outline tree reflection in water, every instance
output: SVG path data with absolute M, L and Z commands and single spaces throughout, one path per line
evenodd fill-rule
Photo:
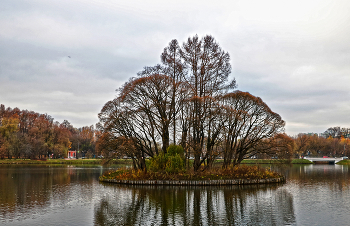
M 0 167 L 0 224 L 9 220 L 16 220 L 21 221 L 32 218 L 36 218 L 47 213 L 52 209 L 62 209 L 66 207 L 74 206 L 76 201 L 87 200 L 92 200 L 93 195 L 89 187 L 96 178 L 94 173 L 97 169 L 85 169 L 81 170 L 77 167 L 71 166 L 39 165 L 5 165 Z
M 212 187 L 138 186 L 106 185 L 111 189 L 95 206 L 95 225 L 291 225 L 295 224 L 295 217 L 293 205 L 293 197 L 287 190 L 280 186 L 276 185 L 258 185 L 244 186 Z

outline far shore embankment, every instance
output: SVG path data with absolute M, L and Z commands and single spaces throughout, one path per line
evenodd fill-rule
M 102 165 L 106 164 L 106 160 L 102 159 L 44 159 L 40 160 L 20 159 L 4 159 L 0 160 L 0 164 L 73 164 L 71 165 L 81 164 Z M 242 161 L 242 164 L 314 164 L 310 161 L 305 159 L 284 160 L 274 159 L 246 159 Z M 123 164 L 127 165 L 132 164 L 132 159 L 115 159 L 107 162 L 109 164 Z M 220 164 L 224 161 L 222 159 L 218 159 L 214 164 Z M 346 161 L 344 160 L 343 164 L 345 163 Z M 349 163 L 350 165 L 350 160 Z
M 2 159 L 4 160 L 0 160 L 0 164 L 60 164 L 77 165 L 81 165 L 79 164 L 85 165 L 89 164 L 90 165 L 103 165 L 107 162 L 103 159 L 44 159 L 39 160 L 21 159 Z M 108 161 L 108 164 L 123 164 L 128 165 L 132 164 L 132 160 L 128 159 L 118 159 L 114 160 Z

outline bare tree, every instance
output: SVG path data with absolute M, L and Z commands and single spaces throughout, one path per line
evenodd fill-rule
M 256 97 L 246 92 L 237 91 L 235 92 L 226 94 L 223 99 L 227 113 L 228 120 L 224 127 L 223 138 L 225 147 L 224 150 L 224 163 L 223 167 L 228 167 L 231 163 L 234 165 L 239 164 L 244 158 L 248 158 L 257 154 L 267 152 L 272 147 L 263 143 L 277 134 L 283 132 L 284 126 L 284 122 L 278 114 L 273 112 L 259 97 Z
M 175 109 L 173 105 L 173 79 L 169 76 L 158 74 L 147 75 L 145 71 L 142 77 L 132 79 L 121 88 L 119 97 L 112 101 L 107 103 L 100 114 L 100 121 L 104 123 L 103 127 L 107 131 L 129 139 L 134 139 L 134 144 L 141 154 L 139 157 L 145 159 L 145 154 L 152 157 L 160 151 L 158 146 L 161 145 L 161 150 L 165 153 L 170 143 L 170 125 L 174 119 L 173 115 Z
M 323 133 L 327 136 L 325 137 L 340 138 L 342 134 L 341 135 L 341 131 L 340 127 L 331 127 L 329 128 Z
M 182 86 L 181 78 L 183 77 L 184 70 L 184 66 L 183 61 L 181 57 L 181 50 L 177 40 L 175 39 L 170 42 L 168 47 L 166 47 L 161 55 L 161 60 L 164 66 L 164 74 L 165 74 L 172 78 L 172 94 L 171 101 L 172 113 L 173 135 L 173 143 L 176 144 L 176 130 L 177 132 L 176 123 L 176 117 L 183 105 L 183 96 L 178 92 L 180 87 Z
M 218 97 L 228 90 L 236 87 L 235 80 L 228 82 L 228 77 L 231 72 L 231 66 L 229 62 L 230 58 L 229 54 L 221 49 L 212 36 L 207 35 L 199 41 L 198 35 L 188 39 L 182 46 L 181 53 L 185 67 L 187 71 L 183 79 L 188 84 L 189 90 L 189 97 L 190 111 L 189 120 L 191 131 L 190 139 L 188 143 L 192 148 L 194 155 L 194 171 L 198 170 L 201 164 L 205 161 L 209 154 L 203 154 L 205 138 L 206 138 L 211 142 L 213 142 L 213 137 L 208 137 L 211 135 L 209 125 L 214 114 L 212 114 L 213 107 L 218 105 Z

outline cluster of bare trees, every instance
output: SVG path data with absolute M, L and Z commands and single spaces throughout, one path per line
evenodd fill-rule
M 350 138 L 350 128 L 333 127 L 329 127 L 323 134 L 323 136 L 328 138 L 329 137 L 340 139 L 341 138 Z
M 95 132 L 93 126 L 76 129 L 66 120 L 62 123 L 54 122 L 54 120 L 50 115 L 37 113 L 32 111 L 7 108 L 4 105 L 0 105 L 0 158 L 29 158 L 33 159 L 42 158 L 57 158 L 66 157 L 68 149 L 77 150 L 80 148 L 81 154 L 93 155 L 95 148 Z
M 164 153 L 171 143 L 180 145 L 185 149 L 187 158 L 194 157 L 193 164 L 195 172 L 204 164 L 209 167 L 217 156 L 224 156 L 225 167 L 234 164 L 239 164 L 244 158 L 248 158 L 259 153 L 269 153 L 273 147 L 283 148 L 286 144 L 280 140 L 289 137 L 280 135 L 284 129 L 284 122 L 279 115 L 273 112 L 261 99 L 246 92 L 234 91 L 236 87 L 235 79 L 229 77 L 231 72 L 230 57 L 228 53 L 222 50 L 212 36 L 206 36 L 201 39 L 195 36 L 189 39 L 180 46 L 177 40 L 172 40 L 161 55 L 161 64 L 151 67 L 145 67 L 143 71 L 139 72 L 137 77 L 132 78 L 119 89 L 117 98 L 106 103 L 100 113 L 98 127 L 102 131 L 98 142 L 99 150 L 132 157 L 137 168 L 145 169 L 145 157 L 152 157 L 163 151 Z

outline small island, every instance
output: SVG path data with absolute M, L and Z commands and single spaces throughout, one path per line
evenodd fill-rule
M 199 186 L 214 185 L 218 186 L 227 185 L 260 184 L 277 183 L 285 182 L 285 177 L 275 172 L 274 172 L 253 166 L 241 166 L 230 169 L 222 170 L 206 171 L 202 173 L 184 172 L 173 174 L 166 173 L 148 172 L 147 173 L 124 169 L 113 171 L 109 171 L 99 178 L 101 182 L 105 182 L 121 184 L 142 185 L 170 185 L 193 186 Z
M 117 97 L 105 104 L 99 114 L 99 122 L 97 126 L 100 132 L 96 147 L 105 157 L 113 159 L 123 156 L 133 159 L 133 170 L 120 170 L 108 173 L 101 177 L 101 181 L 124 183 L 179 183 L 185 182 L 189 184 L 194 181 L 204 183 L 228 183 L 232 184 L 241 183 L 248 183 L 284 181 L 283 176 L 253 166 L 247 167 L 239 165 L 244 159 L 255 158 L 265 158 L 292 159 L 294 140 L 284 133 L 285 122 L 280 115 L 271 110 L 269 106 L 260 98 L 245 91 L 236 90 L 237 86 L 235 78 L 231 74 L 230 56 L 210 34 L 201 38 L 196 35 L 188 38 L 182 45 L 175 39 L 171 40 L 161 54 L 161 63 L 154 66 L 147 66 L 119 88 Z M 217 167 L 212 164 L 220 157 L 223 161 L 221 166 Z M 172 146 L 183 150 L 179 152 L 170 150 Z
M 100 181 L 121 184 L 144 185 L 175 185 L 190 186 L 217 185 L 215 186 L 228 185 L 257 184 L 276 183 L 284 182 L 285 178 L 282 175 L 257 165 L 239 165 L 227 167 L 214 167 L 206 170 L 192 171 L 194 170 L 185 167 L 184 151 L 182 147 L 177 145 L 170 145 L 167 150 L 167 154 L 161 153 L 148 161 L 148 170 L 129 169 L 125 168 L 109 171 L 105 173 L 100 177 Z

